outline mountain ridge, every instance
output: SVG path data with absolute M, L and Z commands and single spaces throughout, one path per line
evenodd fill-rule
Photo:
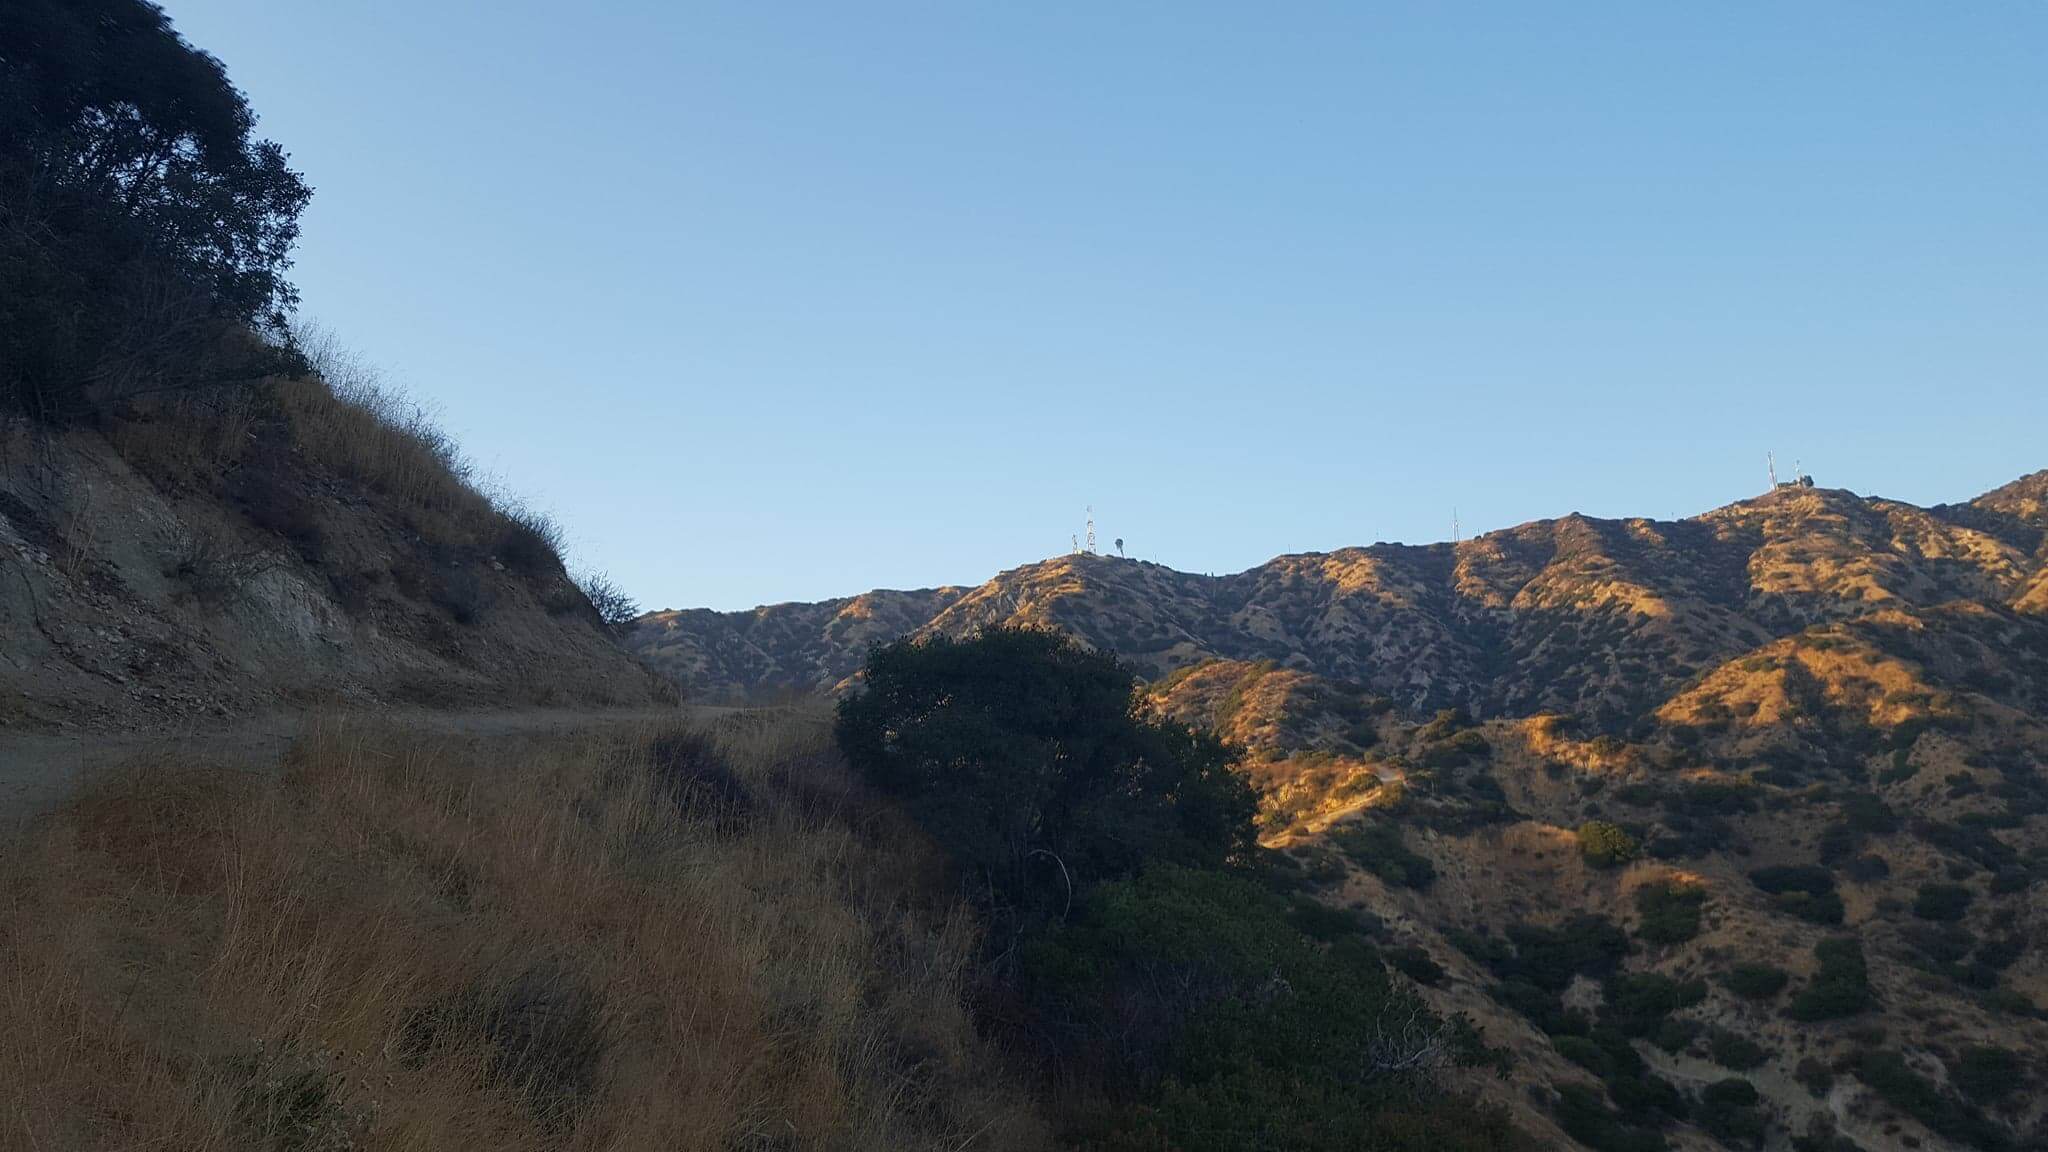
M 1121 656 L 1144 678 L 1143 707 L 1227 738 L 1261 799 L 1261 840 L 1292 873 L 1312 923 L 1359 933 L 1440 1012 L 1466 1016 L 1502 1051 L 1508 1071 L 1473 1087 L 1533 1130 L 1589 1148 L 1994 1148 L 2028 1147 L 2048 1126 L 2048 1038 L 2048 963 L 2035 947 L 2048 921 L 2048 475 L 2038 471 L 1966 502 L 1929 508 L 1827 488 L 1787 487 L 1676 522 L 1565 515 L 1458 542 L 1292 554 L 1226 577 L 1193 575 L 1145 562 L 1076 554 L 1010 569 L 982 585 L 771 607 L 745 614 L 661 613 L 641 618 L 626 642 L 697 695 L 850 691 L 868 644 L 1008 623 L 1056 628 Z
M 1502 529 L 1456 543 L 1386 544 L 1282 555 L 1238 573 L 1205 577 L 1150 562 L 1084 554 L 1059 556 L 1005 570 L 979 586 L 875 591 L 822 601 L 766 605 L 748 611 L 664 610 L 639 617 L 627 643 L 702 697 L 843 690 L 871 643 L 926 632 L 963 633 L 990 622 L 1036 623 L 1062 628 L 1156 676 L 1204 659 L 1278 659 L 1311 672 L 1359 680 L 1417 712 L 1455 705 L 1490 715 L 1547 706 L 1594 710 L 1604 724 L 1647 712 L 1649 691 L 1620 687 L 1579 669 L 1569 691 L 1484 687 L 1501 660 L 1522 661 L 1557 646 L 1545 623 L 1621 612 L 1637 621 L 1627 634 L 1678 666 L 1753 647 L 1794 624 L 1861 613 L 1844 607 L 1896 598 L 1923 609 L 1947 599 L 1981 599 L 2031 611 L 2048 601 L 2042 551 L 2048 532 L 2048 471 L 2030 474 L 1965 503 L 1925 507 L 1826 488 L 1785 488 L 1677 521 L 1593 518 L 1577 513 Z M 1801 541 L 1828 548 L 1834 563 L 1816 563 L 1801 555 Z M 1650 684 L 1667 689 L 1675 679 L 1657 675 Z

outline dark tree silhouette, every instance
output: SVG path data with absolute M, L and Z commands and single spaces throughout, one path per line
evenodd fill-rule
M 139 0 L 12 0 L 0 5 L 0 406 L 50 420 L 70 419 L 123 395 L 215 379 L 236 369 L 260 371 L 266 348 L 248 335 L 252 327 L 279 326 L 297 298 L 284 276 L 309 191 L 276 143 L 252 138 L 255 117 L 216 59 L 184 42 L 159 7 Z
M 855 767 L 906 804 L 919 821 L 1001 902 L 1023 905 L 1049 901 L 1057 912 L 1069 889 L 1131 874 L 1147 862 L 1217 867 L 1254 849 L 1254 800 L 1248 785 L 1231 768 L 1235 752 L 1211 736 L 1139 715 L 1134 704 L 1134 677 L 1114 659 L 1049 631 L 996 627 L 966 641 L 939 636 L 878 648 L 869 655 L 864 692 L 841 703 L 837 727 L 840 744 Z

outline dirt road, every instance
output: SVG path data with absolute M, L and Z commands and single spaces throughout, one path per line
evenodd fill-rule
M 110 734 L 104 731 L 50 734 L 0 733 L 0 830 L 12 829 L 65 801 L 87 772 L 147 757 L 208 762 L 251 768 L 274 767 L 317 713 L 281 712 L 250 719 L 194 725 L 186 729 Z M 552 709 L 464 712 L 383 709 L 361 714 L 426 732 L 484 735 L 541 734 L 681 718 L 702 718 L 728 710 L 709 705 L 615 710 Z

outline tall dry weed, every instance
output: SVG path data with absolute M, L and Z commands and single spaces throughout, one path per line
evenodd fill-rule
M 1042 1146 L 1044 1133 L 1020 1094 L 1004 1087 L 962 1008 L 963 977 L 976 945 L 973 919 L 950 901 L 929 848 L 847 782 L 815 714 L 737 715 L 692 739 L 691 764 L 661 763 L 662 732 L 513 739 L 436 738 L 339 718 L 313 724 L 278 775 L 159 763 L 133 766 L 95 782 L 71 807 L 0 852 L 0 1145 L 11 1148 L 992 1149 Z M 677 803 L 676 772 L 714 773 L 721 804 Z

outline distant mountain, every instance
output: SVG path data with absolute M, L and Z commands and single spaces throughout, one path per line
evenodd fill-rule
M 1465 1013 L 1505 1055 L 1510 1071 L 1475 1085 L 1538 1131 L 1591 1148 L 1719 1147 L 2004 1148 L 2041 1140 L 2048 1097 L 2048 962 L 2039 946 L 2048 913 L 2048 471 L 1962 504 L 1925 508 L 1826 488 L 1787 487 L 1680 522 L 1562 517 L 1438 546 L 1385 545 L 1279 558 L 1235 576 L 1207 577 L 1100 555 L 1066 556 L 1014 569 L 985 584 L 732 613 L 664 612 L 641 619 L 628 643 L 700 697 L 848 690 L 869 643 L 1004 622 L 1051 626 L 1118 653 L 1150 679 L 1149 706 L 1238 742 L 1262 798 L 1265 841 L 1294 863 L 1303 893 L 1359 933 L 1442 1010 Z
M 817 692 L 832 689 L 859 669 L 870 644 L 889 642 L 919 631 L 966 593 L 964 589 L 950 587 L 915 591 L 879 591 L 828 601 L 767 606 L 748 612 L 716 612 L 704 609 L 666 610 L 644 614 L 633 624 L 624 641 L 648 663 L 674 678 L 700 699 L 747 698 L 764 694 Z
M 1453 545 L 1385 545 L 1285 556 L 1239 574 L 1207 578 L 1144 562 L 1089 555 L 1063 556 L 1011 570 L 976 588 L 872 593 L 847 599 L 763 607 L 749 612 L 663 611 L 640 618 L 629 644 L 700 696 L 839 689 L 859 667 L 868 644 L 926 632 L 964 633 L 989 622 L 1031 623 L 1061 628 L 1155 676 L 1210 659 L 1265 661 L 1358 684 L 1417 713 L 1458 705 L 1481 717 L 1567 711 L 1606 731 L 1644 722 L 1681 686 L 1733 658 L 1817 624 L 1940 614 L 1959 601 L 2000 613 L 2040 613 L 2048 597 L 2042 554 L 2048 474 L 2041 472 L 1966 504 L 1928 509 L 1826 489 L 1786 488 L 1683 521 L 1600 520 L 1574 515 L 1490 533 Z

